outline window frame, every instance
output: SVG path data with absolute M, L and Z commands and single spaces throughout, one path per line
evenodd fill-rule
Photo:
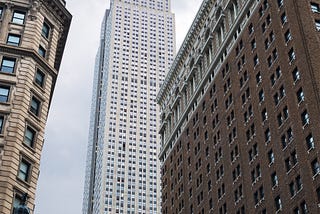
M 3 95 L 0 93 L 0 103 L 8 103 L 10 99 L 11 90 L 11 86 L 3 84 L 0 84 L 0 92 L 1 90 L 2 89 L 7 89 L 7 93 L 8 91 L 7 95 Z M 2 100 L 2 97 L 5 97 L 5 100 Z
M 41 34 L 44 38 L 49 39 L 51 30 L 51 28 L 50 23 L 49 25 L 47 21 L 44 21 L 42 27 Z M 46 29 L 47 29 L 47 32 L 43 30 Z
M 1 62 L 0 72 L 3 73 L 7 73 L 11 74 L 15 73 L 16 61 L 17 63 L 16 58 L 9 57 L 3 56 Z M 4 64 L 5 60 L 7 62 L 13 62 L 13 67 L 5 66 Z M 4 68 L 6 69 L 3 69 Z
M 16 47 L 20 46 L 21 40 L 21 35 L 9 33 L 7 39 L 6 44 L 12 46 L 16 46 Z M 18 39 L 18 40 L 17 42 L 13 41 L 10 41 L 10 38 L 14 39 Z
M 35 74 L 34 79 L 34 83 L 39 86 L 39 87 L 44 88 L 46 79 L 46 75 L 45 72 L 44 72 L 39 68 L 37 68 Z M 37 78 L 39 73 L 40 75 L 41 73 L 40 77 L 41 75 L 42 79 L 41 81 Z
M 24 25 L 26 20 L 26 12 L 25 12 L 21 10 L 14 10 L 12 14 L 11 24 L 12 23 L 22 25 Z M 15 17 L 15 14 L 18 14 L 23 15 L 23 18 L 19 17 Z
M 38 131 L 33 127 L 31 125 L 27 124 L 25 129 L 24 136 L 23 144 L 31 148 L 34 148 L 36 143 Z M 28 130 L 32 135 L 32 139 L 31 139 L 27 136 Z
M 46 49 L 41 45 L 39 45 L 38 52 L 38 54 L 44 58 L 46 58 Z
M 40 117 L 42 104 L 41 100 L 37 97 L 38 96 L 33 95 L 32 94 L 29 106 L 29 110 L 32 114 L 33 115 L 37 117 Z M 37 105 L 37 108 L 34 108 L 33 103 L 33 101 L 35 101 Z
M 30 177 L 32 170 L 32 165 L 30 161 L 26 160 L 26 158 L 22 157 L 20 160 L 19 167 L 17 173 L 17 178 L 22 181 L 25 182 L 29 183 L 30 179 Z M 24 164 L 27 168 L 26 167 L 26 172 L 21 170 L 22 164 Z M 24 174 L 19 174 L 22 173 Z

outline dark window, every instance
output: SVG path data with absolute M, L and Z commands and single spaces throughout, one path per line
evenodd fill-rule
M 292 73 L 292 75 L 294 82 L 298 81 L 300 78 L 300 73 L 298 69 L 299 68 L 295 68 Z
M 286 13 L 283 13 L 281 16 L 281 23 L 284 24 L 287 22 L 287 18 Z
M 2 18 L 3 12 L 3 7 L 0 7 L 0 20 Z
M 31 164 L 26 161 L 27 160 L 22 159 L 20 163 L 18 175 L 19 178 L 24 181 L 28 181 L 31 167 Z
M 29 126 L 28 125 L 25 132 L 24 143 L 27 145 L 31 147 L 35 146 L 34 145 L 35 140 L 36 132 L 34 129 Z
M 318 161 L 317 158 L 315 159 L 311 162 L 311 164 L 313 175 L 316 175 L 320 173 L 320 166 Z
M 280 196 L 277 196 L 275 199 L 275 207 L 277 211 L 281 209 L 282 209 L 282 204 Z
M 10 90 L 10 87 L 8 86 L 1 86 L 0 84 L 0 102 L 8 102 Z
M 292 38 L 290 30 L 287 30 L 285 34 L 285 39 L 286 43 L 289 42 Z
M 314 139 L 312 135 L 313 134 L 309 134 L 306 139 L 306 144 L 309 151 L 311 149 L 314 148 Z
M 35 81 L 39 86 L 43 87 L 44 83 L 45 75 L 40 69 L 37 69 L 35 76 Z
M 0 134 L 4 133 L 3 132 L 4 122 L 4 116 L 2 115 L 0 115 Z
M 320 31 L 320 20 L 318 19 L 315 20 L 315 25 L 317 30 Z
M 3 57 L 1 65 L 1 72 L 11 73 L 15 72 L 14 71 L 16 60 L 13 58 L 11 58 Z
M 301 114 L 301 118 L 303 125 L 309 124 L 310 122 L 310 120 L 308 112 L 306 110 Z
M 288 53 L 289 59 L 290 62 L 294 60 L 296 57 L 295 53 L 292 47 Z
M 41 102 L 35 97 L 33 96 L 31 100 L 30 111 L 37 116 L 39 116 L 40 110 L 40 106 Z
M 312 2 L 311 3 L 311 8 L 312 12 L 319 13 L 320 13 L 320 9 L 319 4 Z
M 50 28 L 50 26 L 46 23 L 44 21 L 41 34 L 42 34 L 42 36 L 46 37 L 44 38 L 49 38 Z
M 25 17 L 26 13 L 21 11 L 14 11 L 12 19 L 12 22 L 18 24 L 24 24 L 25 20 Z
M 7 44 L 10 45 L 15 46 L 19 46 L 21 37 L 20 35 L 10 34 L 9 33 L 7 40 Z
M 277 0 L 279 8 L 280 7 L 283 5 L 283 0 Z
M 38 53 L 43 57 L 47 56 L 46 55 L 46 50 L 41 46 L 39 46 Z

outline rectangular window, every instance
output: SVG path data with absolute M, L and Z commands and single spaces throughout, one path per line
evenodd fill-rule
M 317 158 L 313 160 L 311 164 L 313 175 L 316 175 L 320 173 L 320 166 L 318 161 Z
M 39 116 L 40 111 L 40 107 L 41 103 L 34 95 L 31 100 L 30 110 L 34 115 Z
M 4 133 L 3 132 L 4 124 L 4 115 L 0 115 L 0 134 Z
M 45 22 L 43 24 L 41 35 L 42 33 L 42 37 L 43 36 L 48 39 L 49 37 L 50 30 L 50 26 Z
M 10 88 L 9 86 L 1 86 L 0 84 L 0 102 L 8 102 L 9 98 Z
M 31 164 L 26 161 L 27 160 L 22 159 L 20 163 L 18 175 L 18 179 L 19 178 L 22 180 L 27 182 L 28 181 L 31 167 Z
M 13 58 L 3 57 L 1 65 L 1 72 L 9 73 L 13 73 L 14 71 L 16 60 Z
M 0 19 L 2 19 L 3 11 L 3 7 L 0 7 Z
M 311 8 L 312 12 L 317 13 L 319 13 L 320 11 L 320 9 L 319 4 L 312 2 L 311 3 Z
M 46 55 L 46 51 L 40 44 L 38 51 L 39 54 L 43 57 L 47 56 Z
M 37 69 L 35 76 L 35 83 L 39 85 L 41 87 L 45 86 L 44 85 L 45 75 L 40 69 Z
M 295 60 L 296 56 L 294 51 L 292 47 L 288 53 L 290 63 L 291 61 Z
M 316 19 L 315 22 L 315 24 L 317 31 L 320 31 L 320 19 Z
M 18 24 L 22 24 L 20 25 L 24 24 L 25 21 L 25 17 L 26 13 L 21 11 L 14 11 L 12 19 L 12 22 Z
M 28 125 L 25 132 L 24 143 L 30 147 L 33 147 L 34 145 L 36 135 L 36 131 L 32 128 L 29 126 Z
M 310 122 L 310 120 L 308 112 L 305 110 L 301 115 L 302 124 L 305 125 L 309 124 Z
M 9 33 L 7 40 L 7 44 L 10 45 L 14 46 L 18 46 L 20 45 L 20 41 L 21 37 L 20 35 L 10 34 Z
M 314 148 L 314 140 L 312 134 L 309 134 L 306 139 L 306 143 L 308 150 L 309 150 L 313 148 Z
M 290 41 L 291 39 L 292 41 L 292 36 L 290 30 L 287 30 L 285 34 L 285 39 L 286 43 Z

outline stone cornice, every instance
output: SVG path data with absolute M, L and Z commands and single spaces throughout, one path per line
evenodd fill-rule
M 172 64 L 168 73 L 161 87 L 156 99 L 157 103 L 159 103 L 165 94 L 165 92 L 169 86 L 170 81 L 171 81 L 174 76 L 174 74 L 178 72 L 178 68 L 180 63 L 183 59 L 183 57 L 186 53 L 186 49 L 187 50 L 189 46 L 193 44 L 193 41 L 197 31 L 199 31 L 199 23 L 201 23 L 202 22 L 205 15 L 205 13 L 208 9 L 208 4 L 213 0 L 205 0 L 201 5 L 199 10 L 181 46 L 176 56 L 175 57 L 173 64 Z

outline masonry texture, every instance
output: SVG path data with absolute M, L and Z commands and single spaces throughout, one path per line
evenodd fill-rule
M 39 172 L 40 157 L 44 141 L 44 130 L 52 96 L 60 65 L 72 15 L 66 9 L 64 0 L 18 0 L 6 1 L 0 0 L 0 7 L 0 129 L 0 214 L 7 214 L 12 213 L 15 207 L 19 205 L 23 194 L 28 194 L 27 206 L 33 214 L 36 188 Z
M 178 53 L 158 95 L 157 100 L 161 107 L 162 124 L 160 129 L 162 149 L 160 155 L 162 163 L 162 214 L 190 213 L 320 213 L 320 158 L 319 154 L 320 126 L 319 120 L 320 52 L 319 34 L 320 26 L 320 1 L 295 0 L 205 0 L 202 5 L 181 48 Z

